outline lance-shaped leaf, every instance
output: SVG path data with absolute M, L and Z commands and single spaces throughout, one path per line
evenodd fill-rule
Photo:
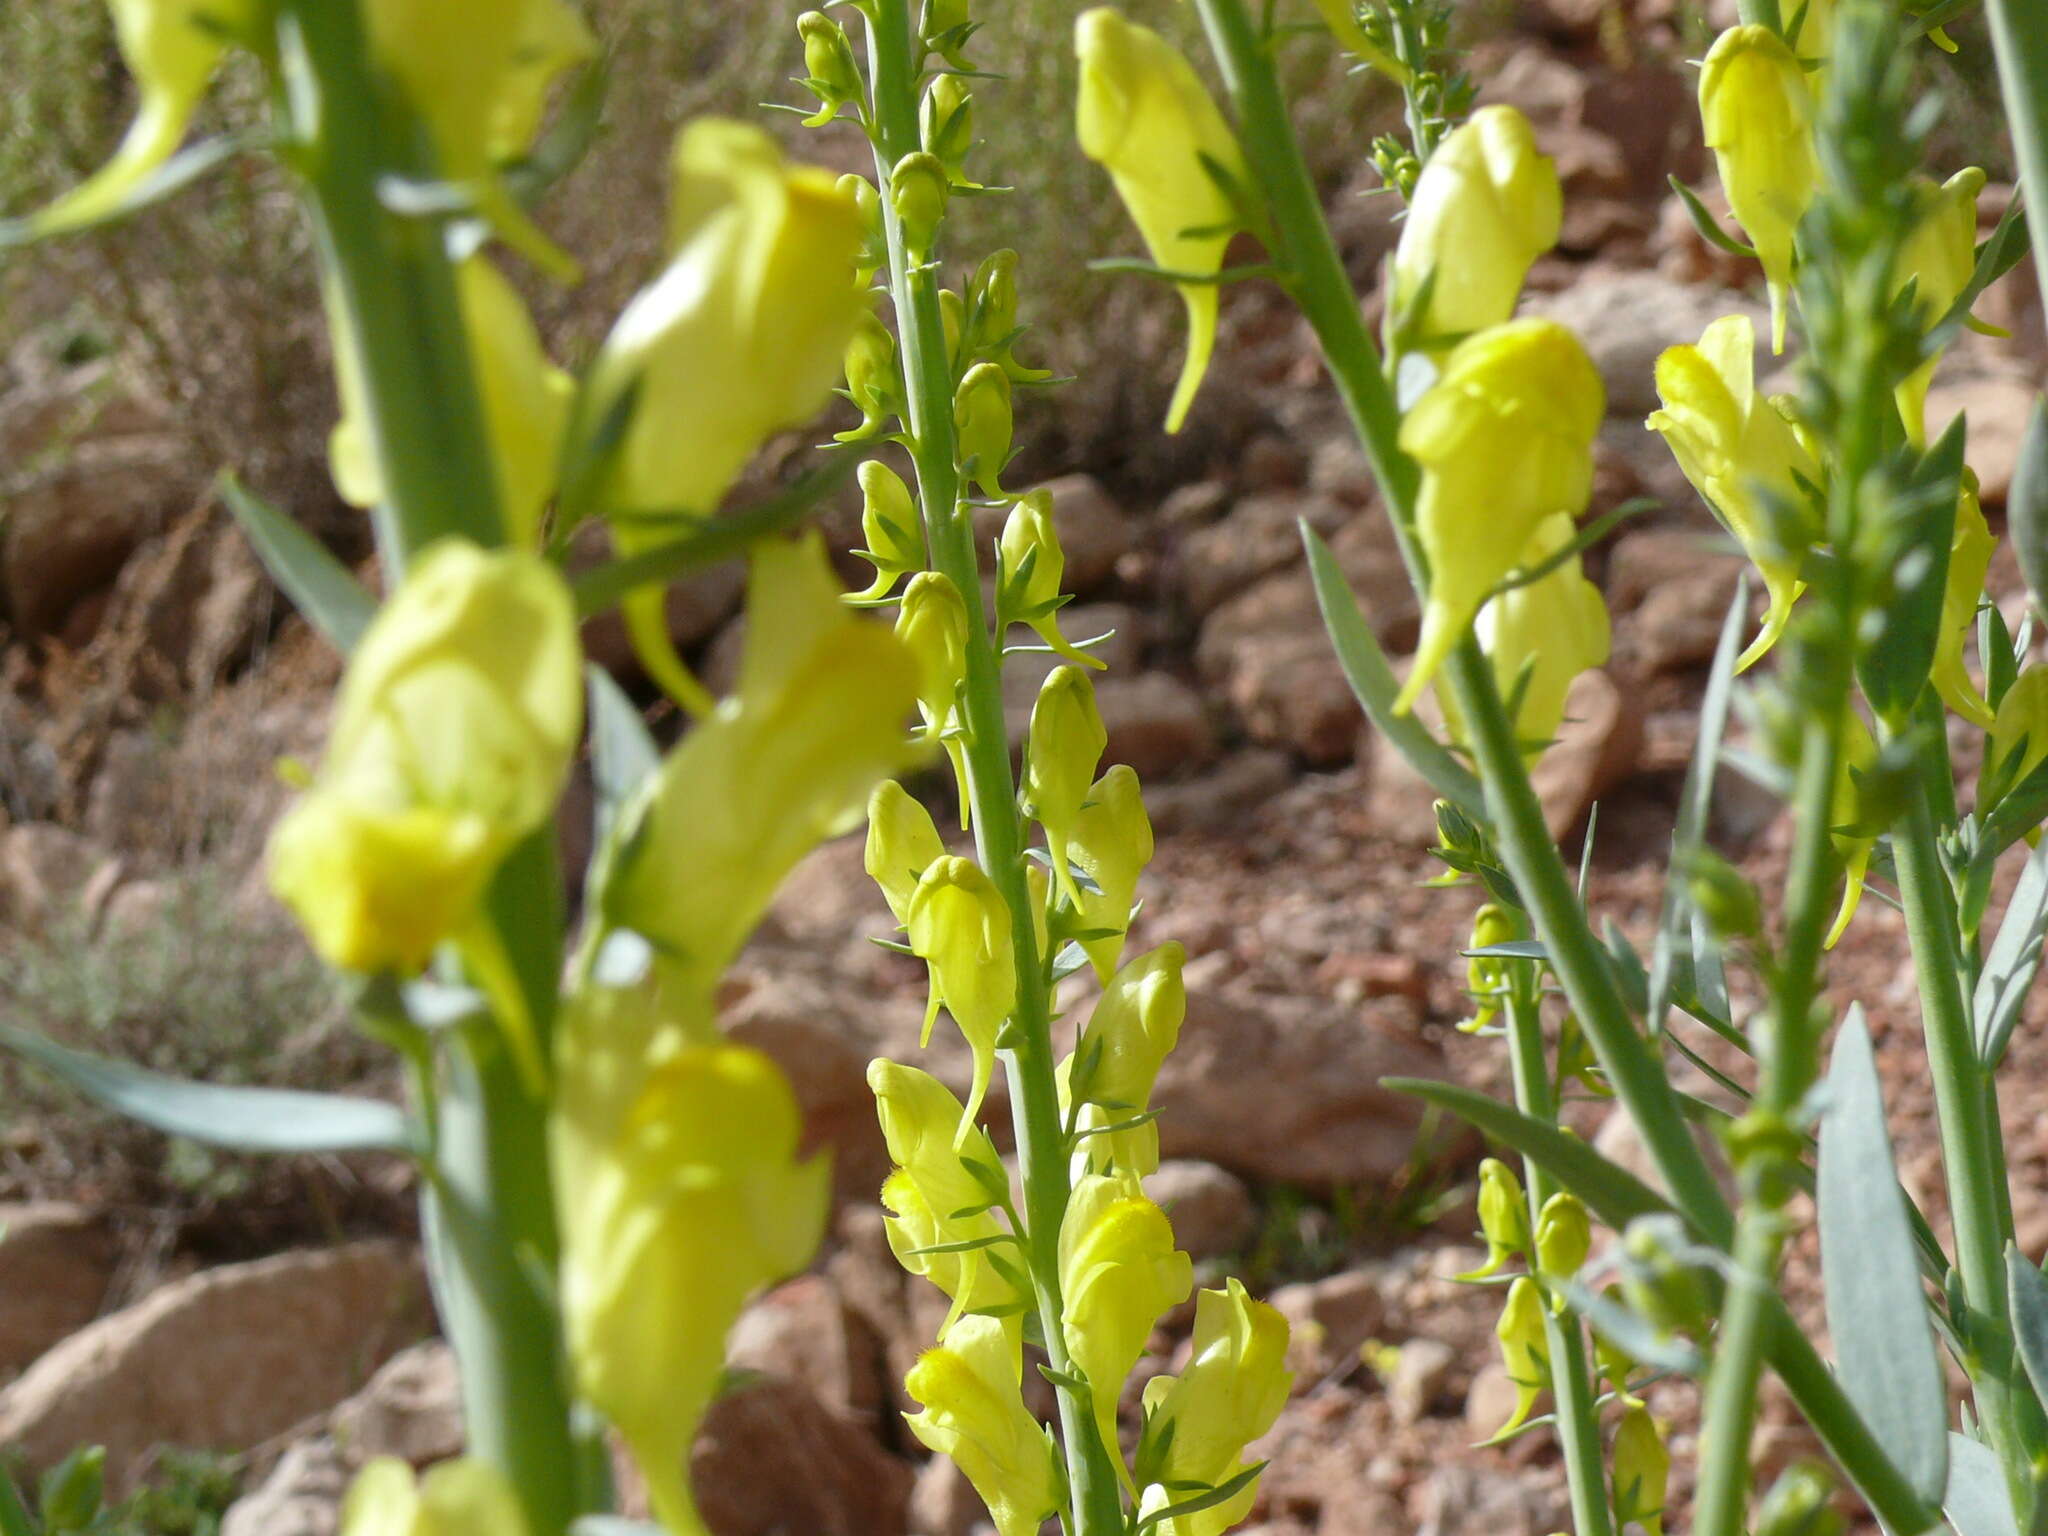
M 2028 992 L 2042 962 L 2044 939 L 2048 939 L 2048 843 L 2044 843 L 2027 858 L 1977 982 L 1971 1007 L 1979 1057 L 1987 1071 L 1994 1069 L 2002 1058 Z
M 1898 1185 L 1871 1041 L 1860 1008 L 1851 1008 L 1837 1037 L 1828 1077 L 1829 1102 L 1819 1133 L 1817 1204 L 1827 1316 L 1843 1387 L 1879 1443 L 1924 1500 L 1937 1502 L 1945 1487 L 1948 1462 L 1946 1392 L 1927 1315 L 1905 1199 Z
M 1952 1432 L 1948 1435 L 1949 1471 L 1941 1509 L 1958 1536 L 2021 1536 L 2001 1465 L 1995 1452 L 1978 1440 Z
M 224 501 L 244 531 L 268 573 L 309 623 L 344 655 L 350 652 L 376 612 L 376 602 L 338 558 L 289 516 L 249 490 L 233 474 L 224 474 L 218 484 Z

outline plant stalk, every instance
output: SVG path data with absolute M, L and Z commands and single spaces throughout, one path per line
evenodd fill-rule
M 955 381 L 946 343 L 935 271 L 912 263 L 887 190 L 891 166 L 920 147 L 917 112 L 918 52 L 907 0 L 873 0 L 868 30 L 877 172 L 881 187 L 918 490 L 931 563 L 961 592 L 968 614 L 964 700 L 968 794 L 979 861 L 1009 907 L 1018 993 L 1009 1027 L 1016 1043 L 1000 1052 L 1008 1085 L 1023 1189 L 1024 1242 L 1048 1364 L 1057 1377 L 1074 1374 L 1064 1335 L 1058 1240 L 1070 1193 L 1068 1152 L 1059 1110 L 1051 1033 L 1049 961 L 1038 949 L 1025 863 L 1025 832 L 1012 773 L 1001 681 L 1001 636 L 994 634 L 985 612 L 970 510 L 962 500 L 953 414 Z M 1100 1435 L 1092 1403 L 1084 1392 L 1055 1384 L 1076 1536 L 1115 1536 L 1125 1524 L 1115 1458 Z

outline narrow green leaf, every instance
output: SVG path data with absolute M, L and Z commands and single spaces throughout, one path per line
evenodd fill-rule
M 47 234 L 39 228 L 35 216 L 0 220 L 0 252 L 49 238 L 80 233 L 119 222 L 176 194 L 221 164 L 252 147 L 250 141 L 239 135 L 226 135 L 198 142 L 179 151 L 132 185 L 119 200 L 98 217 L 89 222 Z
M 375 600 L 334 555 L 283 512 L 248 490 L 232 473 L 223 473 L 218 483 L 223 500 L 245 532 L 263 565 L 305 619 L 345 656 L 352 650 L 377 609 Z
M 1188 1499 L 1167 1505 L 1153 1511 L 1140 1519 L 1137 1529 L 1142 1532 L 1168 1519 L 1177 1519 L 1207 1510 L 1227 1502 L 1253 1483 L 1268 1465 L 1265 1460 L 1246 1468 L 1227 1480 Z
M 1547 960 L 1549 954 L 1541 940 L 1512 940 L 1480 948 L 1461 951 L 1462 955 L 1469 958 L 1502 958 Z
M 2026 860 L 1996 936 L 1979 975 L 1972 1002 L 1972 1017 L 1980 1061 L 1987 1071 L 1995 1069 L 2002 1058 L 2030 988 L 2042 963 L 2044 940 L 2048 940 L 2048 841 L 2044 841 Z
M 1342 670 L 1360 703 L 1373 722 L 1436 791 L 1481 821 L 1485 816 L 1483 793 L 1477 780 L 1413 716 L 1396 716 L 1391 709 L 1400 687 L 1336 559 L 1322 539 L 1303 522 L 1301 531 L 1321 612 Z
M 2021 571 L 2037 610 L 2048 601 L 2048 397 L 2036 397 L 2007 496 L 2007 526 Z
M 1711 244 L 1731 254 L 1751 259 L 1757 258 L 1755 249 L 1726 232 L 1694 191 L 1675 175 L 1667 176 L 1669 184 L 1680 198 L 1696 230 Z
M 1940 1506 L 1958 1536 L 2021 1536 L 2001 1465 L 1996 1453 L 1980 1441 L 1951 1431 L 1947 1436 L 1949 1461 L 1946 1489 Z
M 640 711 L 609 673 L 593 664 L 585 666 L 589 700 L 591 766 L 598 807 L 598 842 L 629 797 L 660 767 L 660 753 Z
M 214 1146 L 252 1152 L 294 1154 L 357 1151 L 417 1152 L 414 1126 L 398 1107 L 378 1100 L 308 1092 L 192 1082 L 64 1047 L 33 1033 L 0 1024 L 0 1046 L 43 1068 L 97 1103 L 162 1132 Z
M 1660 1194 L 1574 1136 L 1477 1091 L 1458 1085 L 1424 1079 L 1384 1078 L 1380 1085 L 1390 1090 L 1410 1094 L 1462 1118 L 1493 1139 L 1530 1158 L 1581 1199 L 1600 1221 L 1618 1231 L 1637 1216 L 1669 1212 L 1673 1209 Z
M 2048 1401 L 2048 1277 L 2014 1245 L 2007 1244 L 2006 1262 L 2013 1331 L 2024 1368 L 2037 1393 Z
M 0 1536 L 38 1536 L 36 1524 L 30 1515 L 11 1477 L 0 1470 Z
M 1826 1310 L 1843 1388 L 1881 1446 L 1923 1499 L 1932 1504 L 1942 1496 L 1947 1474 L 1947 1398 L 1932 1331 L 1927 1321 L 1918 1260 L 1903 1194 L 1899 1188 L 1872 1046 L 1860 1007 L 1851 1007 L 1838 1033 L 1827 1081 L 1828 1103 L 1820 1124 L 1816 1199 Z

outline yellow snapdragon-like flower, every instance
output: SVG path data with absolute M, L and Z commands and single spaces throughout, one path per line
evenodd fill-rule
M 1662 1517 L 1666 1502 L 1671 1453 L 1646 1407 L 1637 1402 L 1626 1409 L 1615 1433 L 1611 1456 L 1616 1518 L 1619 1525 L 1638 1525 L 1650 1536 L 1662 1536 Z
M 1069 863 L 1071 841 L 1101 756 L 1107 745 L 1107 735 L 1087 673 L 1073 666 L 1059 666 L 1046 676 L 1032 712 L 1020 790 L 1025 810 L 1044 828 L 1055 882 L 1078 910 L 1082 895 Z
M 1419 175 L 1392 264 L 1392 309 L 1425 337 L 1449 342 L 1510 319 L 1531 262 L 1557 242 L 1563 198 L 1554 163 L 1538 151 L 1528 118 L 1511 106 L 1485 106 L 1446 136 Z M 1409 315 L 1427 287 L 1427 309 Z
M 1022 1285 L 1021 1258 L 1006 1271 L 995 1250 L 1006 1241 L 1006 1228 L 998 1217 L 988 1210 L 966 1215 L 940 1209 L 906 1169 L 896 1169 L 885 1182 L 879 1196 L 886 1210 L 885 1233 L 892 1252 L 905 1272 L 927 1279 L 949 1297 L 952 1303 L 936 1334 L 942 1343 L 962 1318 L 993 1317 L 1002 1322 L 1014 1353 L 1022 1353 L 1022 1317 L 1034 1304 L 1026 1283 Z M 960 1244 L 983 1244 L 978 1248 L 959 1248 Z
M 1480 1164 L 1477 1209 L 1482 1235 L 1489 1251 L 1486 1265 L 1456 1277 L 1466 1281 L 1482 1279 L 1499 1272 L 1504 1264 L 1525 1254 L 1531 1245 L 1527 1203 L 1521 1182 L 1510 1166 L 1490 1156 Z
M 1069 1356 L 1087 1382 L 1103 1444 L 1116 1454 L 1116 1409 L 1123 1381 L 1144 1351 L 1153 1326 L 1163 1312 L 1187 1298 L 1193 1286 L 1190 1256 L 1175 1249 L 1172 1229 L 1164 1212 L 1144 1195 L 1136 1175 L 1092 1176 L 1081 1179 L 1075 1187 L 1059 1234 L 1058 1259 L 1064 1310 L 1062 1325 Z
M 1992 709 L 1971 678 L 1964 661 L 1965 644 L 1976 627 L 1978 609 L 1984 595 L 1986 577 L 1996 542 L 1983 513 L 1975 476 L 1965 468 L 1950 550 L 1939 633 L 1930 680 L 1948 707 L 1978 726 L 1988 728 L 1994 720 Z
M 894 631 L 916 660 L 919 678 L 917 704 L 925 726 L 925 739 L 938 741 L 947 753 L 953 768 L 963 822 L 970 820 L 972 798 L 964 745 L 960 732 L 959 690 L 966 677 L 970 616 L 960 591 L 943 572 L 927 570 L 916 573 L 903 590 Z
M 1021 1399 L 1021 1363 L 1000 1322 L 986 1317 L 965 1317 L 952 1327 L 944 1344 L 923 1354 L 904 1380 L 907 1393 L 922 1405 L 922 1412 L 904 1416 L 913 1433 L 926 1447 L 953 1460 L 985 1502 L 1001 1536 L 1032 1536 L 1060 1504 L 1059 1481 L 1051 1441 Z
M 1774 548 L 1764 497 L 1796 503 L 1805 497 L 1799 481 L 1818 484 L 1821 471 L 1792 426 L 1757 388 L 1754 369 L 1754 329 L 1747 316 L 1725 316 L 1709 325 L 1697 346 L 1676 346 L 1659 355 L 1655 383 L 1664 407 L 1647 418 L 1646 426 L 1662 434 L 1681 470 L 1759 569 L 1770 601 L 1761 632 L 1738 660 L 1738 672 L 1762 657 L 1782 634 L 1801 590 L 1799 554 Z
M 112 215 L 135 190 L 176 151 L 226 49 L 228 34 L 249 30 L 257 16 L 256 0 L 107 0 L 119 52 L 135 80 L 140 98 L 138 115 L 114 153 L 89 179 L 23 221 L 28 235 L 40 238 L 84 228 Z
M 848 609 L 817 534 L 797 540 L 764 542 L 753 552 L 748 589 L 748 639 L 735 692 L 682 741 L 624 815 L 623 865 L 606 884 L 605 916 L 651 941 L 668 985 L 709 993 L 790 869 L 820 841 L 856 827 L 873 786 L 907 759 L 902 728 L 915 694 L 916 663 L 888 628 Z
M 1109 980 L 1124 949 L 1139 877 L 1154 854 L 1154 838 L 1135 772 L 1127 765 L 1114 765 L 1091 788 L 1077 818 L 1068 855 L 1095 886 L 1080 892 L 1081 928 L 1100 932 L 1104 936 L 1080 940 L 1099 981 Z
M 1591 444 L 1604 412 L 1604 389 L 1581 343 L 1569 330 L 1548 319 L 1524 319 L 1491 328 L 1467 339 L 1448 355 L 1439 378 L 1401 422 L 1400 445 L 1422 468 L 1416 528 L 1430 567 L 1430 583 L 1416 658 L 1394 708 L 1405 714 L 1497 585 L 1518 563 L 1540 523 L 1555 513 L 1575 516 L 1586 507 L 1592 484 Z
M 999 541 L 1000 572 L 1005 583 L 1004 598 L 1009 610 L 1036 633 L 1040 641 L 1068 662 L 1091 669 L 1103 669 L 1107 664 L 1068 643 L 1058 626 L 1057 611 L 1062 593 L 1065 559 L 1053 520 L 1051 493 L 1039 488 L 1018 499 L 1007 516 Z
M 726 1334 L 755 1291 L 806 1266 L 822 1236 L 831 1200 L 828 1162 L 796 1160 L 801 1118 L 787 1079 L 767 1055 L 731 1044 L 693 1044 L 709 1024 L 646 1016 L 645 988 L 632 995 L 587 994 L 572 1000 L 559 1028 L 559 1093 L 550 1117 L 558 1219 L 562 1236 L 561 1298 L 567 1351 L 579 1392 L 620 1431 L 647 1481 L 657 1518 L 676 1536 L 701 1532 L 684 1473 L 690 1443 L 720 1384 Z
M 573 378 L 549 360 L 533 322 L 517 292 L 485 255 L 473 254 L 455 267 L 457 294 L 493 466 L 502 520 L 509 542 L 528 548 L 538 547 L 541 517 L 556 488 L 562 443 L 576 390 Z M 343 414 L 329 438 L 330 463 L 337 492 L 351 505 L 369 509 L 385 500 L 385 488 L 367 415 L 361 367 L 339 307 L 332 309 L 336 375 Z
M 949 855 L 933 861 L 921 877 L 908 906 L 906 928 L 910 948 L 929 964 L 931 993 L 920 1044 L 927 1043 L 941 1005 L 953 1016 L 973 1054 L 973 1080 L 969 1098 L 958 1125 L 956 1144 L 965 1145 L 992 1077 L 997 1034 L 1016 1005 L 1017 973 L 1009 907 L 988 876 L 970 859 Z
M 1844 894 L 1835 920 L 1824 942 L 1831 950 L 1846 930 L 1860 904 L 1865 879 L 1876 842 L 1875 833 L 1857 829 L 1864 818 L 1857 779 L 1876 765 L 1878 753 L 1875 739 L 1859 714 L 1852 708 L 1845 713 L 1838 767 L 1830 811 L 1831 842 L 1843 861 L 1845 873 Z
M 624 555 L 679 536 L 691 519 L 711 516 L 746 462 L 770 433 L 802 423 L 825 405 L 867 301 L 854 281 L 854 263 L 864 243 L 864 219 L 856 200 L 824 169 L 787 164 L 775 139 L 756 126 L 709 117 L 689 124 L 676 139 L 666 269 L 624 309 L 590 370 L 581 435 L 595 435 L 612 412 L 631 406 L 605 491 L 616 544 Z M 701 712 L 710 703 L 673 654 L 658 587 L 629 596 L 622 610 L 645 666 L 680 701 Z
M 272 833 L 267 860 L 271 887 L 296 914 L 321 957 L 341 969 L 362 972 L 418 970 L 440 943 L 467 928 L 491 874 L 511 847 L 545 823 L 562 788 L 582 727 L 580 655 L 571 596 L 556 570 L 536 556 L 518 551 L 488 552 L 453 539 L 424 551 L 358 643 L 340 689 L 326 754 L 311 788 L 281 819 Z
M 1063 1112 L 1069 1111 L 1077 1091 L 1082 1103 L 1076 1126 L 1096 1133 L 1086 1137 L 1075 1154 L 1076 1174 L 1117 1172 L 1142 1176 L 1156 1171 L 1159 1163 L 1158 1129 L 1154 1120 L 1113 1131 L 1105 1129 L 1134 1119 L 1147 1109 L 1158 1072 L 1178 1039 L 1186 1015 L 1185 948 L 1170 941 L 1125 964 L 1106 985 L 1081 1034 L 1074 1054 L 1061 1064 L 1059 1085 Z
M 393 1456 L 379 1456 L 366 1463 L 351 1484 L 340 1509 L 340 1536 L 525 1536 L 526 1521 L 511 1490 L 498 1470 L 480 1459 L 464 1456 L 437 1464 L 416 1480 L 412 1466 Z
M 1170 272 L 1212 275 L 1220 271 L 1225 250 L 1243 215 L 1211 170 L 1212 164 L 1242 190 L 1251 184 L 1237 140 L 1190 63 L 1167 39 L 1106 7 L 1084 11 L 1076 22 L 1076 46 L 1081 72 L 1076 125 L 1083 154 L 1107 168 L 1156 265 Z M 1169 433 L 1181 428 L 1214 350 L 1220 292 L 1214 281 L 1178 284 L 1189 319 L 1189 351 L 1166 419 Z
M 1542 1294 L 1535 1281 L 1525 1274 L 1512 1281 L 1495 1333 L 1504 1368 L 1517 1390 L 1517 1402 L 1509 1419 L 1496 1433 L 1496 1437 L 1521 1426 L 1550 1380 Z
M 1699 105 L 1707 146 L 1713 150 L 1731 211 L 1747 232 L 1762 264 L 1771 298 L 1774 352 L 1783 350 L 1787 299 L 1794 270 L 1794 235 L 1818 184 L 1819 174 L 1813 134 L 1814 99 L 1800 61 L 1777 33 L 1763 25 L 1741 25 L 1724 32 L 1705 58 L 1699 89 Z
M 374 63 L 396 84 L 409 107 L 421 118 L 434 147 L 442 179 L 464 185 L 494 229 L 512 245 L 558 278 L 573 281 L 579 273 L 576 263 L 541 231 L 499 180 L 499 167 L 526 151 L 543 117 L 548 86 L 558 73 L 596 54 L 596 42 L 578 13 L 563 0 L 441 0 L 425 6 L 416 0 L 364 0 L 364 18 Z
M 910 901 L 925 870 L 946 851 L 930 812 L 895 780 L 885 780 L 874 789 L 868 805 L 868 831 L 864 853 L 865 872 L 877 883 L 898 923 L 907 922 Z
M 1546 1201 L 1538 1214 L 1534 1243 L 1537 1271 L 1547 1281 L 1558 1285 L 1573 1277 L 1586 1262 L 1591 1243 L 1590 1219 L 1582 1201 L 1568 1191 L 1559 1191 Z M 1554 1309 L 1562 1312 L 1565 1302 L 1560 1292 L 1553 1300 Z
M 1179 1377 L 1156 1377 L 1145 1386 L 1146 1434 L 1137 1458 L 1145 1485 L 1140 1498 L 1160 1505 L 1184 1501 L 1197 1486 L 1218 1487 L 1246 1470 L 1243 1449 L 1270 1429 L 1287 1399 L 1292 1374 L 1284 1366 L 1290 1331 L 1285 1318 L 1273 1307 L 1255 1300 L 1234 1277 L 1223 1289 L 1198 1292 L 1190 1363 Z M 1159 1522 L 1163 1536 L 1219 1536 L 1244 1518 L 1256 1497 L 1255 1481 L 1219 1505 Z
M 1914 284 L 1914 311 L 1922 329 L 1931 329 L 1947 316 L 1970 282 L 1976 266 L 1976 201 L 1987 180 L 1984 170 L 1970 166 L 1938 186 L 1926 177 L 1913 178 L 1917 219 L 1901 251 L 1894 275 L 1899 287 Z M 1929 356 L 1897 387 L 1897 404 L 1910 441 L 1916 446 L 1925 446 L 1925 398 L 1940 356 Z
M 1580 672 L 1603 664 L 1609 657 L 1611 633 L 1607 608 L 1599 588 L 1584 576 L 1580 557 L 1573 553 L 1546 575 L 1493 598 L 1479 611 L 1474 630 L 1489 660 L 1503 701 L 1521 691 L 1515 727 L 1526 761 L 1532 765 L 1552 743 L 1563 721 L 1570 688 Z M 1570 516 L 1559 514 L 1543 519 L 1532 536 L 1520 564 L 1533 568 L 1569 545 L 1577 531 Z M 1463 723 L 1451 696 L 1440 698 L 1452 734 L 1463 737 Z
M 921 521 L 909 489 L 900 475 L 879 460 L 864 460 L 857 474 L 863 497 L 862 526 L 865 548 L 854 553 L 876 567 L 874 583 L 848 600 L 864 604 L 878 602 L 892 592 L 899 580 L 924 569 L 926 557 Z

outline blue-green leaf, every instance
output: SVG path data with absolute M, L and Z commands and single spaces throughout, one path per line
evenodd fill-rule
M 249 1152 L 294 1154 L 369 1151 L 412 1153 L 419 1150 L 414 1126 L 398 1107 L 380 1100 L 287 1090 L 193 1082 L 65 1047 L 28 1031 L 0 1024 L 0 1046 L 55 1075 L 97 1103 L 162 1132 L 209 1145 Z
M 0 253 L 48 238 L 79 233 L 121 221 L 176 194 L 234 156 L 255 147 L 250 140 L 238 135 L 225 135 L 197 142 L 179 151 L 129 186 L 120 198 L 91 220 L 48 232 L 35 215 L 0 220 Z
M 598 808 L 597 840 L 602 841 L 607 827 L 623 805 L 660 765 L 660 753 L 639 709 L 607 671 L 594 665 L 585 666 L 590 700 L 589 718 L 591 761 Z
M 263 565 L 305 619 L 345 656 L 352 650 L 377 609 L 375 600 L 331 552 L 287 515 L 250 491 L 233 474 L 223 474 L 218 484 L 224 501 L 250 540 Z
M 1490 1137 L 1533 1160 L 1579 1198 L 1602 1223 L 1618 1231 L 1638 1216 L 1669 1212 L 1673 1209 L 1661 1195 L 1576 1137 L 1475 1090 L 1429 1079 L 1385 1078 L 1380 1085 L 1390 1090 L 1410 1094 L 1459 1116 Z
M 1486 817 L 1480 782 L 1412 716 L 1397 716 L 1391 709 L 1400 687 L 1334 555 L 1313 529 L 1302 523 L 1301 532 L 1322 617 L 1347 681 L 1376 728 L 1385 735 L 1439 795 L 1458 804 L 1476 819 Z
M 1826 1310 L 1843 1387 L 1882 1448 L 1923 1499 L 1931 1504 L 1941 1498 L 1947 1475 L 1947 1398 L 1933 1334 L 1928 1319 L 1906 1202 L 1898 1183 L 1872 1046 L 1860 1007 L 1851 1007 L 1838 1033 L 1827 1080 L 1827 1107 L 1821 1119 L 1816 1194 Z
M 1957 1536 L 2020 1536 L 2002 1466 L 1995 1452 L 1981 1442 L 1951 1431 L 1947 1436 L 1949 1460 L 1946 1488 L 1941 1507 Z
M 2048 602 L 2048 396 L 2035 398 L 2007 497 L 2007 526 L 2022 574 L 2037 608 Z
M 1980 1060 L 1987 1072 L 1996 1068 L 2003 1056 L 2029 990 L 2042 962 L 2044 940 L 2048 940 L 2048 842 L 2041 844 L 2026 861 L 1976 985 L 1971 1009 Z
M 2048 1277 L 2015 1246 L 2009 1243 L 2005 1255 L 2013 1331 L 2023 1366 L 2038 1395 L 2048 1401 Z

